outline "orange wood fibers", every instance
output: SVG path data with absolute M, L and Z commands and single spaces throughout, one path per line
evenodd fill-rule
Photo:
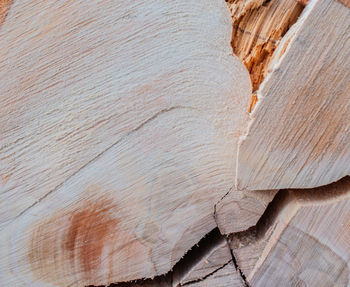
M 310 0 L 295 0 L 305 6 L 308 2 Z
M 252 94 L 250 105 L 248 111 L 250 113 L 253 111 L 256 104 L 258 100 L 258 99 L 256 94 Z
M 2 24 L 2 23 L 5 19 L 9 9 L 11 6 L 13 2 L 13 0 L 0 0 L 0 24 Z
M 338 0 L 338 1 L 349 8 L 350 8 L 350 0 Z

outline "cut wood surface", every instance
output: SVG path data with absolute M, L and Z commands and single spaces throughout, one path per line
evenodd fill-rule
M 0 52 L 1 66 L 1 123 L 1 202 L 8 202 L 1 208 L 1 223 L 7 223 L 56 189 L 105 151 L 158 115 L 172 109 L 184 107 L 197 111 L 216 133 L 230 150 L 225 165 L 227 169 L 234 170 L 233 162 L 227 163 L 235 154 L 235 140 L 244 121 L 244 113 L 249 103 L 250 83 L 243 65 L 231 55 L 231 48 L 227 42 L 232 37 L 227 8 L 221 1 L 198 4 L 166 1 L 150 3 L 139 1 L 132 4 L 87 3 L 83 1 L 48 3 L 36 9 L 35 1 L 14 2 L 0 32 L 2 47 Z M 36 22 L 27 18 L 36 14 Z M 234 174 L 232 170 L 229 181 L 233 182 Z M 189 41 L 200 34 L 198 41 Z
M 280 220 L 279 214 L 280 214 L 290 200 L 289 199 L 287 191 L 280 191 L 273 200 L 257 223 L 257 224 L 246 230 L 241 232 L 233 233 L 228 236 L 228 242 L 238 266 L 242 273 L 247 277 L 249 277 L 255 267 L 257 262 L 262 256 L 264 250 L 269 241 L 273 240 L 272 234 Z
M 62 287 L 101 286 L 195 287 L 324 286 L 350 286 L 350 177 L 341 178 L 350 174 L 350 3 L 346 0 L 228 0 L 194 0 L 116 1 L 72 1 L 0 0 L 0 286 Z
M 243 287 L 245 286 L 243 281 L 239 274 L 232 262 L 231 262 L 221 269 L 217 271 L 208 277 L 201 281 L 186 285 L 186 286 L 191 287 L 211 287 L 215 286 L 222 287 Z
M 7 285 L 70 286 L 98 285 L 149 277 L 166 273 L 187 251 L 215 226 L 213 215 L 214 205 L 234 184 L 237 139 L 245 128 L 251 88 L 249 75 L 241 62 L 233 55 L 230 43 L 232 28 L 228 9 L 223 1 L 136 1 L 132 3 L 73 1 L 38 3 L 32 0 L 14 2 L 0 30 L 0 99 L 2 108 L 0 117 L 1 141 L 1 221 L 0 276 Z
M 350 278 L 350 232 L 350 177 L 339 182 L 325 187 L 307 191 L 303 190 L 287 191 L 285 195 L 280 202 L 280 210 L 273 216 L 269 225 L 256 233 L 248 233 L 232 237 L 230 245 L 238 265 L 245 275 L 250 286 L 349 286 Z
M 349 129 L 350 115 L 350 102 L 349 98 L 350 82 L 350 43 L 349 39 L 350 23 L 350 10 L 338 1 L 332 0 L 316 0 L 310 2 L 304 10 L 301 17 L 289 31 L 275 53 L 279 54 L 270 64 L 270 73 L 257 91 L 258 103 L 252 114 L 252 119 L 248 130 L 239 147 L 237 180 L 239 189 L 251 189 L 249 190 L 313 187 L 330 183 L 350 174 L 350 135 Z M 286 43 L 288 48 L 283 49 Z
M 180 286 L 202 280 L 206 278 L 213 273 L 214 273 L 227 264 L 232 261 L 232 257 L 230 251 L 230 249 L 226 240 L 222 235 L 217 238 L 208 238 L 208 243 L 210 246 L 205 254 L 198 256 L 198 255 L 191 260 L 190 264 L 182 264 L 178 268 L 174 270 L 173 277 L 173 286 Z
M 229 234 L 244 231 L 257 224 L 258 221 L 265 211 L 267 206 L 276 195 L 277 191 L 244 191 L 232 190 L 221 199 L 215 206 L 215 217 L 216 223 L 222 234 Z

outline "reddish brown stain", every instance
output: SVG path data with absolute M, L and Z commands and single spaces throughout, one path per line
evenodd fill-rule
M 80 286 L 106 284 L 110 280 L 118 280 L 123 281 L 122 275 L 133 266 L 134 262 L 144 262 L 145 249 L 133 232 L 128 232 L 122 224 L 120 208 L 113 198 L 106 197 L 106 192 L 94 186 L 83 192 L 84 198 L 90 198 L 90 200 L 80 200 L 76 203 L 66 208 L 54 212 L 52 216 L 37 223 L 32 232 L 29 248 L 28 260 L 30 264 L 33 276 L 36 280 L 48 282 L 60 286 L 68 286 L 74 282 Z
M 0 0 L 0 25 L 2 24 L 5 19 L 8 12 L 13 2 L 13 0 Z
M 338 1 L 347 7 L 350 8 L 350 0 L 338 0 Z
M 94 203 L 87 204 L 84 208 L 73 213 L 69 229 L 68 230 L 64 237 L 64 247 L 70 254 L 70 259 L 73 265 L 76 263 L 75 258 L 78 257 L 78 261 L 80 266 L 85 273 L 91 273 L 100 267 L 102 250 L 109 236 L 118 226 L 118 220 L 111 217 L 111 212 L 115 207 L 112 203 L 104 199 L 103 201 Z
M 295 0 L 304 6 L 306 6 L 307 5 L 309 0 Z

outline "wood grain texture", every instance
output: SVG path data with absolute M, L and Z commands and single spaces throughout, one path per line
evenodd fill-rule
M 237 139 L 245 129 L 251 86 L 248 73 L 241 62 L 233 56 L 230 42 L 232 29 L 228 10 L 224 1 L 136 1 L 132 3 L 93 1 L 38 2 L 33 0 L 15 1 L 0 30 L 1 45 L 0 54 L 0 131 L 1 137 L 0 172 L 1 178 L 0 217 L 2 233 L 0 248 L 0 275 L 3 284 L 10 286 L 30 285 L 41 286 L 70 286 L 99 285 L 150 277 L 168 272 L 187 251 L 215 226 L 213 215 L 214 204 L 234 185 Z
M 171 276 L 167 275 L 168 276 L 161 276 L 150 279 L 146 279 L 146 280 L 143 279 L 135 281 L 127 282 L 123 282 L 109 285 L 108 287 L 174 287 L 172 284 L 172 280 Z M 105 286 L 97 286 L 100 287 L 107 287 Z
M 255 0 L 245 1 L 247 0 L 232 0 L 227 2 L 231 12 L 233 24 L 232 43 L 233 51 L 243 62 L 250 73 L 253 89 L 255 92 L 268 73 L 269 64 L 273 54 L 281 39 L 289 29 L 297 20 L 304 7 L 294 0 L 273 0 L 269 1 Z
M 168 0 L 121 2 L 71 0 L 51 2 L 24 1 L 0 1 L 0 232 L 0 279 L 3 286 L 98 286 L 167 274 L 158 281 L 137 281 L 142 285 L 245 286 L 223 237 L 178 278 L 170 272 L 192 246 L 217 226 L 223 234 L 240 232 L 231 237 L 230 246 L 240 267 L 251 286 L 296 285 L 349 286 L 350 239 L 349 241 L 350 179 L 345 179 L 334 185 L 312 190 L 287 190 L 278 210 L 265 223 L 263 214 L 279 188 L 313 187 L 334 181 L 350 172 L 349 102 L 350 10 L 336 0 L 311 0 L 296 24 L 281 38 L 303 8 L 294 1 L 239 1 L 236 31 L 244 56 L 259 78 L 253 85 L 260 82 L 268 62 L 270 68 L 248 111 L 252 88 L 248 71 L 231 50 L 232 23 L 226 4 L 220 0 Z M 249 27 L 253 22 L 249 17 L 262 21 L 251 37 Z M 272 57 L 263 62 L 258 56 L 265 51 Z M 263 9 L 255 15 L 255 9 L 267 6 L 276 10 Z M 272 38 L 275 47 L 267 47 Z
M 301 17 L 286 35 L 285 40 L 288 44 L 286 48 L 281 42 L 277 56 L 271 64 L 271 72 L 260 87 L 257 93 L 259 100 L 253 113 L 249 128 L 239 147 L 237 180 L 239 189 L 247 189 L 254 190 L 308 187 L 314 187 L 330 183 L 350 173 L 350 140 L 349 136 L 350 106 L 349 96 L 350 84 L 350 43 L 348 35 L 350 28 L 350 10 L 336 0 L 326 0 L 324 1 L 312 1 L 306 7 Z
M 308 4 L 309 0 L 295 0 L 297 1 L 303 5 L 304 5 L 304 6 Z
M 13 2 L 13 0 L 0 0 L 0 25 L 2 24 L 5 19 L 10 8 Z
M 56 189 L 67 179 L 130 133 L 158 114 L 178 106 L 185 106 L 202 111 L 212 123 L 232 140 L 238 133 L 229 119 L 241 117 L 231 108 L 249 105 L 248 94 L 249 85 L 245 69 L 231 54 L 231 48 L 226 44 L 231 38 L 227 8 L 220 2 L 198 5 L 165 2 L 145 5 L 142 1 L 132 4 L 68 2 L 44 5 L 39 12 L 34 1 L 15 2 L 11 10 L 11 14 L 3 24 L 0 33 L 2 41 L 1 58 L 1 125 L 1 202 L 7 202 L 1 209 L 1 223 L 13 219 L 50 192 Z M 145 15 L 138 10 L 143 6 L 153 11 Z M 199 34 L 203 37 L 193 41 L 193 35 Z M 193 9 L 202 17 L 191 15 Z M 28 20 L 39 13 L 35 21 Z M 236 122 L 240 127 L 243 119 Z M 212 106 L 211 112 L 206 111 Z
M 288 191 L 283 206 L 269 227 L 262 236 L 241 237 L 241 244 L 233 240 L 230 244 L 238 265 L 246 276 L 248 283 L 253 286 L 349 286 L 350 278 L 349 264 L 350 260 L 350 242 L 349 238 L 350 222 L 350 179 L 346 178 L 338 183 L 305 192 L 305 190 Z
M 212 245 L 203 256 L 199 257 L 190 265 L 183 264 L 176 270 L 174 270 L 173 277 L 173 286 L 182 286 L 189 283 L 205 279 L 211 274 L 223 267 L 227 264 L 232 261 L 232 257 L 230 251 L 230 249 L 226 240 L 223 236 L 219 236 L 218 240 L 213 239 Z
M 280 221 L 280 215 L 285 207 L 290 202 L 290 198 L 288 195 L 288 191 L 282 190 L 277 194 L 267 208 L 262 216 L 257 223 L 257 224 L 244 231 L 231 234 L 228 237 L 228 242 L 234 257 L 239 268 L 246 277 L 250 276 L 256 265 L 257 261 L 261 258 L 266 246 L 271 240 L 275 241 L 277 239 L 272 236 L 276 227 Z
M 242 234 L 237 234 L 231 238 L 230 245 L 235 258 L 240 269 L 245 276 L 251 276 L 256 264 L 261 257 L 270 237 L 275 225 L 274 223 L 271 228 L 265 233 L 261 237 L 256 235 L 255 232 L 249 232 Z
M 228 264 L 223 268 L 201 281 L 193 283 L 187 285 L 185 286 L 194 287 L 211 287 L 215 286 L 226 287 L 244 287 L 244 284 L 239 274 L 232 262 Z
M 221 233 L 226 235 L 246 230 L 256 224 L 266 209 L 267 205 L 272 201 L 277 192 L 268 190 L 264 191 L 244 191 L 232 190 L 227 194 L 216 204 L 215 213 L 215 217 L 216 223 Z

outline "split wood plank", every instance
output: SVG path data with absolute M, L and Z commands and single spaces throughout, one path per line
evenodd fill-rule
M 212 242 L 207 242 L 211 245 L 207 252 L 201 256 L 196 258 L 194 262 L 191 262 L 191 265 L 186 264 L 182 264 L 178 269 L 174 269 L 173 278 L 173 286 L 182 286 L 186 284 L 204 279 L 224 266 L 229 263 L 232 259 L 230 249 L 226 240 L 223 236 L 219 236 L 219 238 L 210 238 Z
M 290 198 L 287 191 L 282 190 L 275 196 L 274 200 L 259 220 L 256 225 L 244 231 L 231 234 L 228 237 L 229 244 L 239 268 L 245 276 L 249 276 L 252 272 L 257 262 L 261 256 L 266 246 L 271 239 L 272 234 L 280 220 L 279 215 L 288 203 Z
M 213 216 L 214 205 L 234 184 L 237 140 L 245 129 L 251 86 L 248 73 L 241 62 L 233 55 L 230 43 L 232 28 L 228 9 L 223 1 L 187 1 L 182 0 L 118 2 L 72 1 L 38 3 L 34 0 L 14 1 L 0 30 L 0 89 L 1 179 L 0 216 L 2 232 L 0 248 L 0 276 L 4 285 L 67 286 L 102 285 L 165 274 L 201 238 L 216 226 Z
M 335 0 L 315 0 L 308 4 L 296 24 L 289 30 L 276 51 L 270 66 L 270 72 L 258 91 L 258 103 L 253 113 L 247 134 L 241 140 L 238 155 L 238 170 L 237 177 L 238 189 L 260 190 L 271 189 L 316 187 L 330 183 L 350 174 L 350 133 L 349 129 L 350 115 L 350 102 L 349 98 L 350 82 L 350 43 L 349 39 L 350 23 L 350 9 Z
M 252 286 L 344 286 L 348 286 L 350 281 L 350 189 L 350 178 L 346 178 L 341 181 L 331 185 L 307 191 L 303 190 L 288 191 L 281 205 L 283 206 L 262 236 L 258 234 L 249 238 L 248 233 L 232 240 L 230 244 L 239 267 L 246 276 L 248 283 Z

